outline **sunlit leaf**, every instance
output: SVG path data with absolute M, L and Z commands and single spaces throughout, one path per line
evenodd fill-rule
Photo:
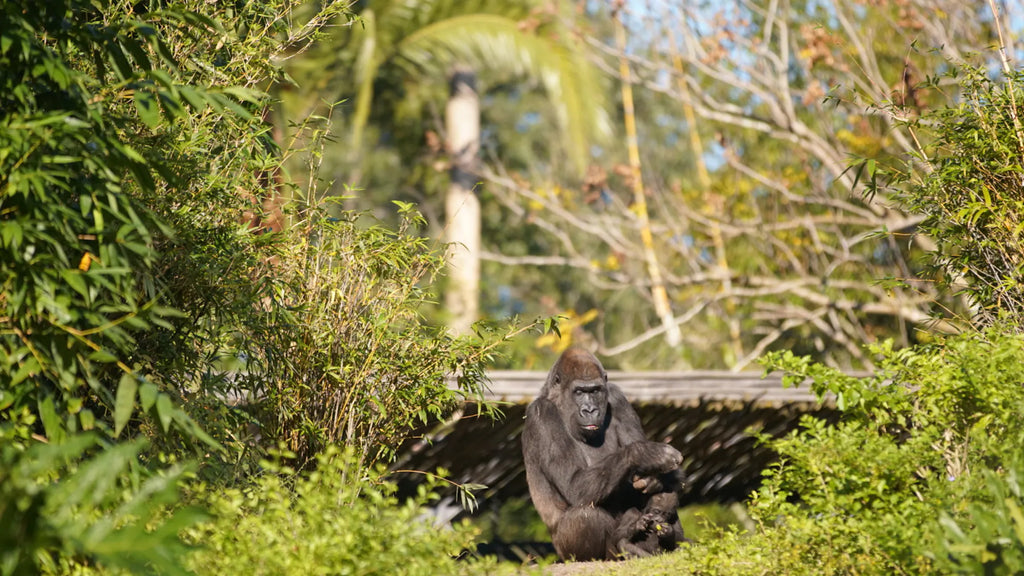
M 133 373 L 123 374 L 120 380 L 117 391 L 115 403 L 114 420 L 115 426 L 114 435 L 118 437 L 129 421 L 135 408 L 136 392 L 138 388 L 137 378 Z
M 164 432 L 167 432 L 173 419 L 175 408 L 170 398 L 167 394 L 161 393 L 156 396 L 155 406 L 156 412 L 162 428 Z
M 147 126 L 151 128 L 156 128 L 160 123 L 160 111 L 158 101 L 154 94 L 148 91 L 137 90 L 134 95 L 134 103 L 140 117 Z M 139 160 L 143 160 L 140 156 Z

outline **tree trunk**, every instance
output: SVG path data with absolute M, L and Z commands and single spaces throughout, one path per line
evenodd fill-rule
M 445 198 L 448 275 L 448 281 L 445 302 L 450 317 L 449 328 L 455 336 L 468 334 L 478 315 L 481 238 L 480 227 L 480 203 L 473 189 L 478 180 L 476 172 L 480 142 L 480 115 L 475 73 L 470 69 L 458 66 L 453 72 L 450 81 L 450 95 L 446 108 L 446 127 L 449 150 L 452 160 L 450 185 Z

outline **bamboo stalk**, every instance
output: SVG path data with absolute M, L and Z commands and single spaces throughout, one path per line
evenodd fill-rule
M 994 0 L 989 0 L 988 3 L 993 16 L 994 25 L 996 30 L 999 43 L 999 53 L 1003 71 L 1006 77 L 1007 87 L 1007 91 L 1011 101 L 1010 114 L 1014 125 L 1016 138 L 1023 151 L 1024 149 L 1024 131 L 1017 113 L 1017 105 L 1012 76 L 1012 67 L 1007 56 L 1006 43 L 1004 39 L 1000 14 Z
M 703 194 L 707 195 L 711 192 L 712 184 L 704 157 L 704 150 L 697 126 L 697 119 L 690 98 L 689 89 L 685 79 L 683 65 L 673 33 L 669 31 L 668 35 L 672 64 L 677 73 L 677 83 L 681 92 L 684 116 L 687 123 L 691 146 L 697 171 L 699 185 Z M 716 261 L 721 277 L 720 291 L 725 294 L 732 294 L 731 277 L 723 237 L 717 219 L 711 217 L 710 235 L 715 249 Z M 725 316 L 730 336 L 732 358 L 727 360 L 727 364 L 732 364 L 744 356 L 739 322 L 735 315 L 736 307 L 735 299 L 729 295 L 724 301 L 726 312 Z
M 677 347 L 681 341 L 680 329 L 673 316 L 654 247 L 641 172 L 641 162 L 639 152 L 630 71 L 625 55 L 626 47 L 626 34 L 619 9 L 613 13 L 616 39 L 620 53 L 619 64 L 622 83 L 621 87 L 623 103 L 629 160 L 632 176 L 634 199 L 633 209 L 639 220 L 642 245 L 646 263 L 651 281 L 651 292 L 656 312 L 661 320 L 666 336 L 666 342 L 673 347 Z

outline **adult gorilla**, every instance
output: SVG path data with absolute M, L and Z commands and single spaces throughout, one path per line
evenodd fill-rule
M 670 494 L 668 505 L 676 505 L 677 473 L 682 457 L 676 449 L 666 444 L 646 440 L 639 418 L 617 385 L 607 383 L 607 374 L 598 360 L 589 352 L 576 348 L 565 351 L 552 367 L 538 397 L 528 407 L 522 441 L 528 484 L 533 503 L 549 530 L 557 553 L 561 559 L 611 559 L 627 555 L 644 555 L 675 547 L 676 538 L 671 542 L 647 537 L 652 527 L 647 505 L 655 494 Z M 682 531 L 675 519 L 672 532 L 681 538 Z M 664 506 L 666 496 L 660 496 L 659 506 Z

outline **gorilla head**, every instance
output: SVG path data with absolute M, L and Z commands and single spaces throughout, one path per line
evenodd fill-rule
M 571 436 L 591 444 L 599 444 L 603 441 L 604 433 L 609 424 L 610 417 L 607 381 L 607 374 L 602 365 L 594 355 L 582 349 L 571 349 L 562 355 L 550 371 L 541 394 L 547 397 L 556 405 Z

